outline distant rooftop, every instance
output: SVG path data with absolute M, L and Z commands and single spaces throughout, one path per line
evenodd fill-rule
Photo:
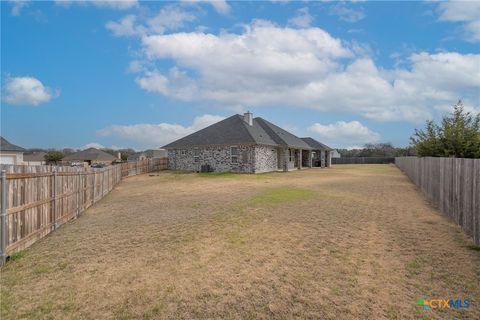
M 116 157 L 104 151 L 94 148 L 90 148 L 83 150 L 66 156 L 61 160 L 66 161 L 74 161 L 79 160 L 86 161 L 84 160 L 91 161 L 113 161 L 117 159 Z
M 45 155 L 48 153 L 41 151 L 39 152 L 34 152 L 32 153 L 24 154 L 23 159 L 25 161 L 45 161 Z

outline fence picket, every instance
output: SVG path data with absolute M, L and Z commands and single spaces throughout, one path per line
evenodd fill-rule
M 411 180 L 441 212 L 461 226 L 467 235 L 472 235 L 475 245 L 480 245 L 480 159 L 440 158 L 424 157 L 426 158 L 408 157 L 396 157 L 395 163 Z
M 88 208 L 107 194 L 125 177 L 148 172 L 167 169 L 167 157 L 158 159 L 150 159 L 110 166 L 102 169 L 84 169 L 61 166 L 39 166 L 1 165 L 1 169 L 5 171 L 6 180 L 2 184 L 0 192 L 3 196 L 1 200 L 2 206 L 0 216 L 0 240 L 5 239 L 4 248 L 0 248 L 0 266 L 3 261 L 2 254 L 7 256 L 25 248 L 42 238 L 64 223 L 79 216 Z M 5 221 L 3 230 L 1 226 L 2 216 Z M 5 212 L 5 217 L 1 215 Z

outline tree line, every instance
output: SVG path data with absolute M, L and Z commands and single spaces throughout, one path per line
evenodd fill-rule
M 354 149 L 337 149 L 343 157 L 396 157 L 400 156 L 439 157 L 480 158 L 480 113 L 466 112 L 462 101 L 458 101 L 453 107 L 453 111 L 443 117 L 439 125 L 432 120 L 427 121 L 424 129 L 416 129 L 410 140 L 410 146 L 402 148 L 395 147 L 390 143 L 365 144 L 364 148 Z

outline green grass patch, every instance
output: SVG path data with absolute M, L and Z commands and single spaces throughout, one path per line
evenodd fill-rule
M 255 206 L 260 205 L 276 205 L 294 201 L 302 200 L 312 198 L 316 193 L 312 190 L 296 188 L 288 187 L 279 187 L 270 189 L 269 189 L 255 196 L 250 200 L 250 204 Z
M 26 256 L 26 252 L 24 251 L 20 251 L 18 252 L 17 252 L 11 255 L 9 259 L 11 261 L 17 261 Z
M 406 268 L 408 272 L 412 275 L 418 275 L 420 272 L 420 266 L 419 262 L 415 259 L 413 259 L 407 264 Z
M 42 274 L 49 273 L 53 270 L 48 266 L 42 265 L 38 265 L 40 266 L 37 266 L 33 269 L 33 273 L 36 274 Z
M 199 178 L 200 177 L 215 178 L 237 178 L 244 175 L 244 174 L 239 173 L 227 172 L 201 172 L 203 173 L 198 173 Z
M 466 247 L 471 250 L 475 251 L 480 252 L 480 246 L 474 245 L 467 245 Z

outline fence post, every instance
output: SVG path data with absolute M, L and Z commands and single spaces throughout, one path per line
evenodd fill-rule
M 7 185 L 6 174 L 6 170 L 1 170 L 1 202 L 0 225 L 0 266 L 3 266 L 5 264 L 7 255 L 6 254 L 7 239 L 6 216 L 7 196 L 6 189 Z
M 77 170 L 77 201 L 76 199 L 77 205 L 76 218 L 78 218 L 80 211 L 80 199 L 81 185 L 81 181 L 80 177 L 81 177 L 80 173 L 80 169 L 78 167 Z
M 57 171 L 55 167 L 53 170 L 53 207 L 54 225 L 54 230 L 57 229 L 58 225 L 57 224 L 58 217 L 57 216 L 57 187 Z
M 92 206 L 95 202 L 95 194 L 96 178 L 96 174 L 93 168 L 93 189 L 92 187 L 93 192 L 92 201 Z

